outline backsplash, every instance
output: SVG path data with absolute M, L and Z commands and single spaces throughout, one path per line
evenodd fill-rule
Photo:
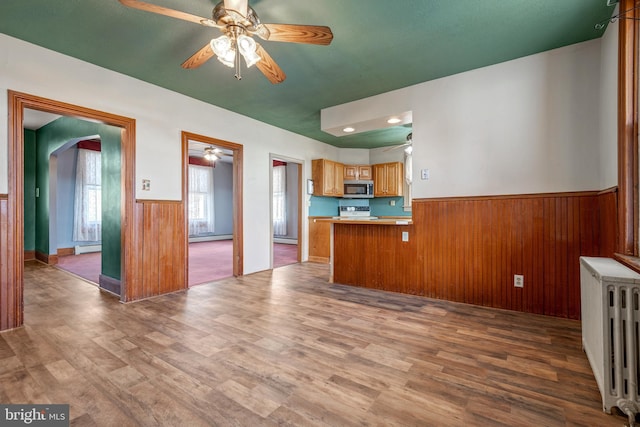
M 411 216 L 411 212 L 405 212 L 403 208 L 404 197 L 389 197 L 366 199 L 348 199 L 328 197 L 324 197 L 310 196 L 309 216 L 335 216 L 339 215 L 339 206 L 346 206 L 350 205 L 357 206 L 364 206 L 368 205 L 370 207 L 372 216 Z M 395 206 L 390 206 L 390 201 L 395 201 Z

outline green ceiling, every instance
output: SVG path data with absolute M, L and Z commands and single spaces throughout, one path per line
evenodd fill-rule
M 172 90 L 206 102 L 339 147 L 366 148 L 403 143 L 408 132 L 406 127 L 337 138 L 319 130 L 321 109 L 449 75 L 600 37 L 604 30 L 595 30 L 593 25 L 612 16 L 613 7 L 607 7 L 607 0 L 397 0 L 334 0 L 312 1 L 286 0 L 255 0 L 250 2 L 263 23 L 286 23 L 328 25 L 335 35 L 330 46 L 269 42 L 261 43 L 288 76 L 284 83 L 274 86 L 254 68 L 243 71 L 243 80 L 235 81 L 232 70 L 213 59 L 196 70 L 184 70 L 179 65 L 211 39 L 220 35 L 218 30 L 125 7 L 116 0 L 1 0 L 0 5 L 0 32 Z M 145 0 L 151 3 L 209 18 L 217 0 Z

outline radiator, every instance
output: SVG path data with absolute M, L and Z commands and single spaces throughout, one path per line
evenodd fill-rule
M 631 426 L 635 425 L 635 415 L 640 412 L 640 275 L 614 260 L 608 258 L 580 257 L 581 308 L 582 326 L 582 344 L 595 377 L 602 399 L 603 410 L 610 414 L 612 408 L 616 407 L 627 415 Z
M 80 246 L 76 245 L 75 248 L 75 255 L 77 255 L 85 253 L 100 252 L 101 250 L 101 246 L 102 245 L 99 244 L 95 245 L 88 245 Z

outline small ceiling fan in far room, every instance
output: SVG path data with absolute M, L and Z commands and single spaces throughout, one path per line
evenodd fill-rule
M 241 80 L 241 69 L 240 56 L 244 57 L 247 67 L 255 65 L 272 84 L 282 83 L 286 77 L 284 72 L 259 43 L 252 38 L 255 35 L 266 41 L 273 41 L 323 45 L 329 45 L 334 37 L 330 28 L 325 26 L 286 24 L 265 24 L 261 23 L 255 11 L 248 4 L 248 0 L 223 0 L 214 7 L 211 18 L 205 18 L 137 0 L 118 0 L 125 6 L 190 22 L 205 26 L 218 28 L 223 34 L 219 37 L 213 39 L 184 62 L 181 66 L 186 69 L 197 68 L 216 55 L 223 64 L 235 68 L 235 78 Z

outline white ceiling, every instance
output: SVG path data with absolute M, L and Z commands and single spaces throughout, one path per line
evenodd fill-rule
M 24 111 L 23 124 L 23 128 L 31 130 L 36 130 L 62 116 L 54 114 L 30 109 L 25 109 Z

